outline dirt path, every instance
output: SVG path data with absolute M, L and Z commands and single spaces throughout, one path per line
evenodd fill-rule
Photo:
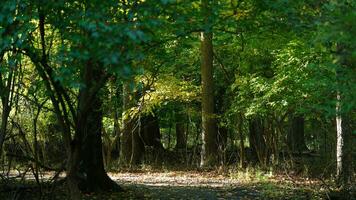
M 128 198 L 133 199 L 163 199 L 161 200 L 170 199 L 206 199 L 210 200 L 219 199 L 231 199 L 235 200 L 250 199 L 262 199 L 261 194 L 253 188 L 248 188 L 241 186 L 238 181 L 221 176 L 217 176 L 212 174 L 199 172 L 199 173 L 184 172 L 184 173 L 171 172 L 165 173 L 144 173 L 140 174 L 136 173 L 129 173 L 111 174 L 112 178 L 119 183 L 122 187 L 128 191 Z

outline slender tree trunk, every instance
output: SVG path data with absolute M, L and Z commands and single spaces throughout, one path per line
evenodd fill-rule
M 176 120 L 175 128 L 176 136 L 176 142 L 175 149 L 177 150 L 181 150 L 186 149 L 186 135 L 185 130 L 186 132 L 184 125 L 185 125 L 183 119 L 184 119 L 184 115 L 182 114 L 182 110 L 180 110 L 175 113 L 176 117 L 175 116 Z
M 214 96 L 213 73 L 213 61 L 212 24 L 211 20 L 212 14 L 211 0 L 202 0 L 202 8 L 204 16 L 204 20 L 207 27 L 205 31 L 201 33 L 201 67 L 202 89 L 202 140 L 203 142 L 201 156 L 201 161 L 200 165 L 203 167 L 208 167 L 216 165 L 218 160 L 218 155 L 217 134 L 217 130 L 216 123 L 214 115 Z
M 1 119 L 0 136 L 0 157 L 1 159 L 3 148 L 3 146 L 5 139 L 7 131 L 8 119 L 10 111 L 10 107 L 7 104 L 7 101 L 2 103 L 6 103 L 5 105 L 3 104 L 3 109 Z
M 42 185 L 40 184 L 39 169 L 40 168 L 39 163 L 40 158 L 39 155 L 39 146 L 38 139 L 37 134 L 38 136 L 37 125 L 38 119 L 42 108 L 47 101 L 46 99 L 44 102 L 37 106 L 36 114 L 35 115 L 33 119 L 33 140 L 34 138 L 33 147 L 34 166 L 34 174 L 36 182 L 40 187 L 40 191 L 42 191 Z M 45 161 L 43 158 L 43 162 Z
M 350 86 L 349 79 L 345 79 L 349 73 L 353 72 L 346 70 L 354 68 L 355 64 L 351 61 L 350 56 L 351 58 L 350 49 L 349 50 L 346 45 L 341 44 L 337 44 L 337 55 L 340 62 L 340 66 L 336 70 L 336 81 L 337 86 L 336 107 L 336 130 L 337 134 L 336 157 L 337 164 L 336 171 L 337 178 L 340 186 L 343 192 L 344 198 L 346 199 L 350 198 L 350 188 L 352 181 L 353 173 L 352 175 L 353 163 L 352 155 L 353 151 L 352 130 L 352 109 L 351 111 L 347 109 L 347 105 L 345 103 L 345 99 L 348 92 L 352 87 L 352 82 Z
M 218 136 L 217 142 L 218 146 L 219 160 L 220 164 L 223 165 L 226 163 L 226 149 L 227 143 L 228 129 L 225 127 L 218 127 Z
M 243 118 L 241 114 L 240 114 L 239 118 L 238 127 L 239 136 L 240 146 L 240 167 L 245 167 L 245 148 L 243 132 Z
M 16 75 L 15 71 L 17 67 L 16 63 L 15 65 L 11 66 L 8 66 L 9 70 L 6 80 L 2 79 L 4 78 L 3 74 L 0 73 L 0 87 L 1 93 L 0 91 L 1 96 L 0 96 L 2 104 L 1 127 L 0 125 L 0 157 L 1 159 L 3 149 L 3 145 L 5 141 L 7 130 L 8 120 L 10 113 L 12 105 L 12 101 L 14 93 L 14 88 L 16 80 Z M 3 54 L 1 57 L 1 61 L 3 60 Z M 1 65 L 2 63 L 3 62 L 0 62 Z
M 143 142 L 142 131 L 144 127 L 143 126 L 141 119 L 141 117 L 134 121 L 136 121 L 132 131 L 133 131 L 131 135 L 131 146 L 132 144 L 130 162 L 130 167 L 134 167 L 140 164 L 141 164 L 145 149 L 145 146 Z
M 114 130 L 113 136 L 114 134 L 115 138 L 112 144 L 113 148 L 113 151 L 111 153 L 113 158 L 120 158 L 121 146 L 121 134 L 119 122 L 119 114 L 116 105 L 118 104 L 116 103 L 115 102 L 114 114 L 113 112 L 114 124 Z
M 130 160 L 131 160 L 132 148 L 132 144 L 133 124 L 133 119 L 129 116 L 128 112 L 130 107 L 131 97 L 128 83 L 124 83 L 123 86 L 123 122 L 122 120 L 123 125 L 123 129 L 121 132 L 121 138 L 120 143 L 121 141 L 120 158 L 120 163 L 124 166 L 129 166 Z
M 170 150 L 171 146 L 171 136 L 172 128 L 172 124 L 170 121 L 169 125 L 168 138 L 168 142 L 167 149 Z
M 181 150 L 186 148 L 186 142 L 184 126 L 185 124 L 182 122 L 177 122 L 176 125 L 175 130 L 176 128 L 176 144 L 175 148 L 176 150 L 180 149 Z
M 351 131 L 350 122 L 346 115 L 342 115 L 342 110 L 341 103 L 342 99 L 339 91 L 337 94 L 336 117 L 336 129 L 337 135 L 336 156 L 337 162 L 336 173 L 338 180 L 340 186 L 346 189 L 351 182 L 352 172 L 352 144 Z

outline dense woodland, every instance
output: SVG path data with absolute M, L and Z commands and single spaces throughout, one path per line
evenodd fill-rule
M 151 0 L 0 0 L 0 149 L 1 191 L 9 194 L 8 199 L 28 199 L 24 196 L 16 196 L 21 189 L 27 187 L 41 194 L 51 186 L 61 188 L 67 199 L 83 199 L 83 195 L 101 192 L 128 192 L 109 176 L 107 172 L 135 171 L 149 168 L 153 170 L 244 171 L 250 169 L 296 177 L 314 178 L 328 187 L 325 198 L 351 199 L 355 197 L 356 123 L 356 2 L 351 0 Z M 35 177 L 27 181 L 26 176 Z

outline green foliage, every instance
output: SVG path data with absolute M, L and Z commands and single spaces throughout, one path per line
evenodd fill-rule
M 109 140 L 117 136 L 122 119 L 139 115 L 153 114 L 159 117 L 161 129 L 165 135 L 178 122 L 184 122 L 187 130 L 189 147 L 200 145 L 201 101 L 201 65 L 200 32 L 213 26 L 215 116 L 220 128 L 228 128 L 229 145 L 237 149 L 238 137 L 248 146 L 249 120 L 257 116 L 263 118 L 275 136 L 268 138 L 275 148 L 282 151 L 285 145 L 285 137 L 290 128 L 286 115 L 303 114 L 306 120 L 306 129 L 311 150 L 317 150 L 323 146 L 321 138 L 323 132 L 331 145 L 333 138 L 336 97 L 338 91 L 341 95 L 342 114 L 348 115 L 354 122 L 356 103 L 356 44 L 354 40 L 356 33 L 356 3 L 350 0 L 334 1 L 300 1 L 282 0 L 210 1 L 213 15 L 205 23 L 200 0 L 144 0 L 140 1 L 108 0 L 72 1 L 64 0 L 52 1 L 2 0 L 0 4 L 0 95 L 4 97 L 4 84 L 14 66 L 18 69 L 13 88 L 9 131 L 15 130 L 14 139 L 19 131 L 15 122 L 21 125 L 32 148 L 34 141 L 34 128 L 36 124 L 39 143 L 63 143 L 57 115 L 68 115 L 68 126 L 73 137 L 81 92 L 88 88 L 104 102 L 100 109 L 103 113 L 103 125 Z M 86 78 L 93 74 L 85 74 L 91 66 L 102 80 L 89 80 L 84 84 Z M 124 95 L 122 91 L 126 84 L 129 88 L 129 107 L 124 109 L 123 103 Z M 266 178 L 263 174 L 252 174 L 263 182 Z M 53 100 L 60 101 L 60 107 L 56 110 Z M 272 186 L 266 185 L 267 194 L 272 191 Z M 38 111 L 38 121 L 33 124 Z

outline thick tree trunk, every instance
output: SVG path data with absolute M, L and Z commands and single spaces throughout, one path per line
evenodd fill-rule
M 202 8 L 204 16 L 204 20 L 207 27 L 205 31 L 201 33 L 201 67 L 202 89 L 202 140 L 203 142 L 201 156 L 201 161 L 200 165 L 203 167 L 208 167 L 216 165 L 218 160 L 218 154 L 217 135 L 217 131 L 216 122 L 214 114 L 214 96 L 213 73 L 213 57 L 212 28 L 211 17 L 212 13 L 211 2 L 210 0 L 202 0 Z
M 305 142 L 304 126 L 305 120 L 304 122 L 304 117 L 300 115 L 295 115 L 291 117 L 291 126 L 289 132 L 287 136 L 287 140 L 289 148 L 290 151 L 294 152 L 298 152 L 300 153 L 304 151 L 307 151 L 308 149 Z
M 118 190 L 121 188 L 113 181 L 112 181 L 106 173 L 104 167 L 102 153 L 102 140 L 101 136 L 102 132 L 102 111 L 101 109 L 102 101 L 99 94 L 100 84 L 103 81 L 101 75 L 103 73 L 92 65 L 90 64 L 84 68 L 83 79 L 85 86 L 79 92 L 77 121 L 75 125 L 75 133 L 71 148 L 71 154 L 69 159 L 67 181 L 72 198 L 79 198 L 79 190 L 84 191 L 95 191 Z

